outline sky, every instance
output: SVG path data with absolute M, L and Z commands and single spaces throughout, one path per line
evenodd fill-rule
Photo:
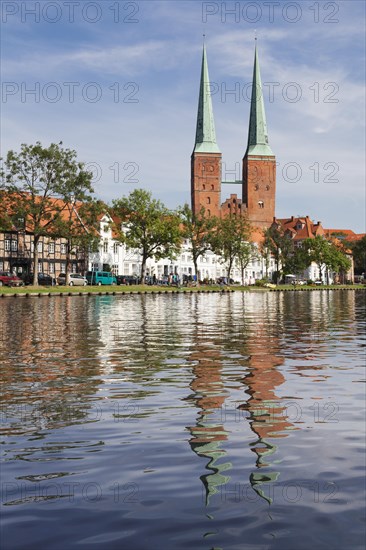
M 205 35 L 217 140 L 223 156 L 223 180 L 241 179 L 241 163 L 247 143 L 255 35 L 257 40 L 270 145 L 277 160 L 276 216 L 307 215 L 327 228 L 352 229 L 356 232 L 365 232 L 365 2 L 356 0 L 288 2 L 284 1 L 202 2 L 196 0 L 98 1 L 71 0 L 1 1 L 1 157 L 10 149 L 19 151 L 22 143 L 32 144 L 39 140 L 44 146 L 62 141 L 65 148 L 75 149 L 79 159 L 92 171 L 95 195 L 109 203 L 137 188 L 147 189 L 171 209 L 190 201 L 190 158 L 194 145 L 203 39 Z M 241 193 L 240 186 L 223 185 L 222 202 L 232 192 Z

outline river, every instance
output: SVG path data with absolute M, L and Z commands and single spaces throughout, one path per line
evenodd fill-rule
M 17 297 L 0 301 L 0 355 L 2 378 L 1 549 L 97 549 L 284 550 L 363 549 L 365 537 L 364 458 L 365 431 L 365 291 L 338 291 L 165 295 Z

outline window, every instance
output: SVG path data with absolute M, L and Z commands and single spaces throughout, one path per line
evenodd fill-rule
M 207 210 L 207 214 L 209 218 L 211 215 L 211 211 L 209 210 Z
M 42 253 L 43 251 L 43 243 L 40 241 L 39 240 L 37 248 L 38 252 Z
M 77 271 L 77 266 L 76 264 L 72 264 L 72 268 L 71 271 L 72 273 L 76 273 Z
M 67 252 L 66 244 L 65 243 L 61 243 L 60 248 L 61 255 L 62 254 L 66 254 Z
M 16 240 L 12 240 L 11 243 L 11 251 L 16 252 L 18 249 L 18 242 Z
M 214 185 L 211 185 L 211 190 L 214 191 Z
M 114 243 L 113 247 L 113 251 L 116 256 L 118 253 L 119 248 L 119 244 L 118 243 Z
M 67 272 L 66 271 L 66 263 L 60 263 L 60 271 L 63 273 Z
M 211 198 L 209 197 L 208 196 L 206 200 L 207 204 L 211 204 Z
M 103 243 L 103 252 L 106 253 L 108 252 L 108 241 L 106 238 Z
M 203 190 L 205 190 L 205 184 L 203 184 Z
M 48 250 L 49 254 L 54 254 L 55 250 L 55 244 L 54 242 L 50 242 L 48 245 Z
M 5 251 L 10 251 L 11 246 L 10 242 L 11 243 L 10 239 L 5 239 Z
M 231 208 L 231 204 L 229 202 L 228 206 L 229 210 Z
M 38 265 L 38 272 L 41 273 L 42 271 L 42 262 L 39 262 Z
M 263 209 L 264 207 L 264 202 L 262 201 L 258 201 L 258 205 L 260 209 Z
M 55 272 L 54 266 L 55 267 L 53 263 L 50 263 L 49 266 L 49 273 L 52 274 Z

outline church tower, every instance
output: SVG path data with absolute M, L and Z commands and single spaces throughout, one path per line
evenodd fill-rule
M 203 206 L 207 216 L 220 216 L 221 188 L 221 153 L 216 142 L 215 130 L 209 77 L 205 44 L 203 50 L 201 75 L 195 144 L 191 159 L 191 200 L 192 210 L 194 214 L 198 214 Z
M 258 57 L 257 48 L 255 46 L 255 52 L 249 129 L 247 149 L 243 159 L 243 202 L 246 206 L 247 210 L 248 218 L 253 225 L 264 228 L 270 226 L 275 215 L 276 171 L 276 162 L 275 157 L 268 143 L 268 137 Z

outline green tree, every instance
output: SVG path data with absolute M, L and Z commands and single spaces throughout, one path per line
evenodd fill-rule
M 99 220 L 102 213 L 106 211 L 107 207 L 102 201 L 95 200 L 85 193 L 81 193 L 77 195 L 84 200 L 75 200 L 72 195 L 65 197 L 66 206 L 61 216 L 58 217 L 53 224 L 52 231 L 55 237 L 62 235 L 66 240 L 66 284 L 69 283 L 71 260 L 71 255 L 76 254 L 81 251 L 85 259 L 89 250 L 97 250 L 100 242 L 100 225 Z
M 317 264 L 320 276 L 320 281 L 323 281 L 322 270 L 326 268 L 328 281 L 329 283 L 329 270 L 337 272 L 345 272 L 349 270 L 351 266 L 351 262 L 341 250 L 334 243 L 330 242 L 323 237 L 319 235 L 312 239 L 310 238 L 304 240 L 303 243 L 304 249 L 308 251 L 311 260 Z
M 309 253 L 307 249 L 300 243 L 298 247 L 294 247 L 293 251 L 284 259 L 284 273 L 292 273 L 298 276 L 304 272 L 311 264 L 311 258 Z
M 215 229 L 217 222 L 216 218 L 206 216 L 204 206 L 196 216 L 187 203 L 183 207 L 178 210 L 182 223 L 182 237 L 189 241 L 189 250 L 192 257 L 196 278 L 197 276 L 197 284 L 199 284 L 198 270 L 198 259 L 206 254 L 206 252 L 211 249 L 212 233 Z
M 211 246 L 213 251 L 222 258 L 222 263 L 227 264 L 227 278 L 230 280 L 231 271 L 236 257 L 241 264 L 246 266 L 249 262 L 248 257 L 248 248 L 244 243 L 250 243 L 251 229 L 250 224 L 245 216 L 239 216 L 229 215 L 218 220 L 216 230 L 211 237 Z
M 355 272 L 359 275 L 366 272 L 366 234 L 360 240 L 351 242 L 347 241 L 344 243 L 352 252 L 354 260 Z
M 62 148 L 62 141 L 58 144 L 53 143 L 48 147 L 43 147 L 39 141 L 34 145 L 22 144 L 20 152 L 9 151 L 4 162 L 5 169 L 1 171 L 2 189 L 6 191 L 8 199 L 7 208 L 10 208 L 13 216 L 24 219 L 27 229 L 33 236 L 33 284 L 37 285 L 38 261 L 39 256 L 38 244 L 42 236 L 55 236 L 57 226 L 62 226 L 62 221 L 69 204 L 68 197 L 73 196 L 73 200 L 84 200 L 93 190 L 91 185 L 92 173 L 85 170 L 84 165 L 76 160 L 76 151 Z M 0 215 L 0 219 L 4 216 Z
M 291 238 L 285 234 L 281 226 L 277 225 L 273 225 L 264 231 L 264 240 L 262 244 L 262 250 L 270 251 L 274 258 L 276 266 L 276 282 L 281 281 L 282 273 L 288 270 L 286 263 L 294 251 L 294 244 Z
M 113 214 L 121 220 L 122 227 L 117 228 L 119 240 L 125 243 L 129 248 L 136 249 L 140 252 L 142 259 L 140 283 L 144 281 L 146 270 L 146 263 L 148 259 L 153 257 L 157 260 L 164 258 L 169 258 L 173 259 L 180 249 L 181 245 L 180 220 L 178 215 L 170 211 L 158 200 L 152 198 L 151 192 L 141 189 L 137 189 L 131 192 L 129 196 L 113 201 Z
M 239 243 L 237 253 L 235 259 L 241 273 L 242 284 L 244 284 L 244 278 L 245 270 L 251 261 L 258 258 L 258 248 L 254 243 L 247 241 L 243 240 Z

